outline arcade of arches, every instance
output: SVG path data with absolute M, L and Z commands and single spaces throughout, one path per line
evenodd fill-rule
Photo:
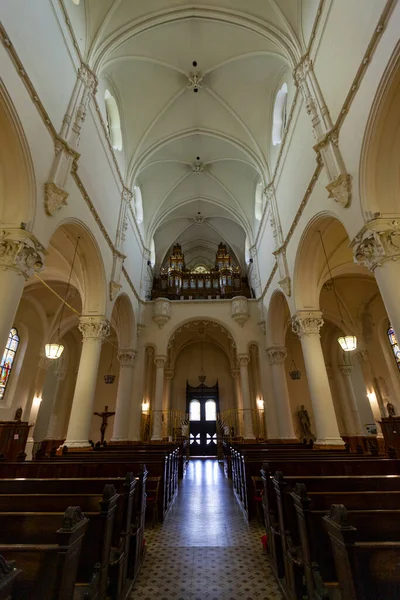
M 178 450 L 170 451 L 170 441 L 189 448 L 192 456 L 179 498 L 164 524 L 145 537 L 160 544 L 140 576 L 144 586 L 134 597 L 178 598 L 166 593 L 167 565 L 194 559 L 187 585 L 196 581 L 196 555 L 214 545 L 200 574 L 199 590 L 184 589 L 181 597 L 206 599 L 200 588 L 213 579 L 216 596 L 219 580 L 212 563 L 220 559 L 232 594 L 238 593 L 237 568 L 255 569 L 260 530 L 246 525 L 218 462 L 207 458 L 222 454 L 223 440 L 260 452 L 260 442 L 267 442 L 264 449 L 303 467 L 309 458 L 325 468 L 326 454 L 336 457 L 331 469 L 364 461 L 343 453 L 385 454 L 389 449 L 385 424 L 400 413 L 400 178 L 400 0 L 30 0 L 0 1 L 0 458 L 5 468 L 70 465 L 113 466 L 137 451 L 151 464 L 161 464 L 162 510 L 168 512 L 178 486 Z M 134 551 L 140 553 L 147 503 L 143 485 L 137 508 L 123 487 L 143 526 L 133 545 L 133 521 L 125 508 L 118 511 L 126 556 L 118 555 L 118 568 L 132 587 L 140 560 L 127 570 Z M 281 595 L 272 575 L 259 575 L 259 597 L 277 598 Z M 280 549 L 295 570 L 297 564 L 282 525 Z M 249 479 L 245 469 L 237 499 L 246 505 Z M 157 596 L 142 590 L 153 575 L 162 583 Z M 254 482 L 253 509 L 267 503 Z M 19 424 L 27 438 L 3 434 Z M 97 577 L 106 588 L 108 562 Z M 156 486 L 153 501 L 153 527 L 158 503 Z M 304 588 L 307 574 L 295 575 Z M 237 597 L 251 599 L 245 589 Z
M 301 440 L 304 433 L 298 411 L 307 409 L 316 445 L 340 446 L 347 437 L 381 436 L 379 421 L 391 404 L 400 414 L 399 359 L 386 334 L 400 335 L 400 198 L 399 179 L 400 132 L 399 5 L 395 0 L 261 2 L 208 1 L 188 7 L 182 1 L 160 0 L 153 9 L 132 2 L 52 0 L 25 4 L 21 19 L 22 2 L 2 3 L 0 114 L 1 131 L 0 260 L 0 347 L 5 348 L 12 328 L 18 339 L 17 350 L 3 354 L 0 416 L 6 422 L 22 407 L 23 419 L 31 424 L 29 444 L 53 438 L 81 448 L 98 439 L 99 419 L 93 412 L 114 411 L 105 434 L 108 441 L 170 438 L 187 425 L 187 386 L 218 386 L 219 422 L 237 439 Z M 176 243 L 186 262 L 168 275 L 169 257 Z M 343 335 L 357 336 L 357 350 L 345 353 L 336 340 Z M 45 343 L 61 343 L 65 349 L 58 360 L 46 358 Z M 153 282 L 162 274 L 171 287 L 152 296 Z M 182 269 L 197 276 L 185 284 Z M 215 263 L 222 246 L 226 262 Z

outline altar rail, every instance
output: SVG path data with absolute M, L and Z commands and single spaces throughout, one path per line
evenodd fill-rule
M 246 412 L 251 414 L 254 434 L 257 440 L 266 440 L 266 435 L 264 410 L 258 409 L 249 409 L 245 410 L 235 409 L 229 409 L 219 413 L 217 418 L 225 439 L 230 441 L 237 440 L 243 437 L 244 425 L 244 417 Z
M 141 437 L 142 441 L 149 441 L 151 438 L 151 434 L 153 426 L 154 416 L 156 412 L 162 412 L 162 438 L 172 442 L 180 442 L 187 438 L 189 434 L 189 415 L 181 411 L 167 410 L 169 411 L 159 411 L 149 410 L 149 411 L 142 413 L 141 432 Z

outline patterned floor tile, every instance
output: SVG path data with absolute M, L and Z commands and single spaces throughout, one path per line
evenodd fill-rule
M 145 535 L 147 550 L 145 561 L 134 587 L 131 598 L 145 600 L 282 600 L 278 585 L 272 573 L 261 545 L 262 528 L 255 522 L 246 523 L 233 495 L 230 483 L 224 477 L 222 468 L 216 460 L 196 460 L 190 462 L 186 475 L 180 486 L 178 496 L 165 521 L 153 529 L 146 529 Z

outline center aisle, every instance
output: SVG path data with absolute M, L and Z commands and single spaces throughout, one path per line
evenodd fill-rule
M 216 460 L 204 459 L 191 459 L 186 475 L 180 485 L 178 496 L 164 523 L 154 529 L 146 528 L 147 553 L 132 594 L 132 599 L 139 598 L 145 600 L 282 600 L 280 592 L 262 549 L 261 538 L 264 532 L 255 522 L 246 523 L 233 494 L 230 483 L 224 476 L 223 469 Z

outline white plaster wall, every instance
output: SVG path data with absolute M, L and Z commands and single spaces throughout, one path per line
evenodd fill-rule
M 50 2 L 43 0 L 36 2 L 27 2 L 23 0 L 15 0 L 11 2 L 1 1 L 1 20 L 11 40 L 55 127 L 59 131 L 76 79 L 76 74 L 72 58 L 67 49 L 61 31 Z
M 235 400 L 233 384 L 233 380 L 230 372 L 230 367 L 228 358 L 222 350 L 213 344 L 208 343 L 204 343 L 202 351 L 200 344 L 192 344 L 184 349 L 177 358 L 175 365 L 175 372 L 172 384 L 171 409 L 186 412 L 186 380 L 192 386 L 199 386 L 198 374 L 200 374 L 201 354 L 203 351 L 203 366 L 204 372 L 207 376 L 206 385 L 209 386 L 214 385 L 218 379 L 219 391 L 220 412 L 235 407 Z

